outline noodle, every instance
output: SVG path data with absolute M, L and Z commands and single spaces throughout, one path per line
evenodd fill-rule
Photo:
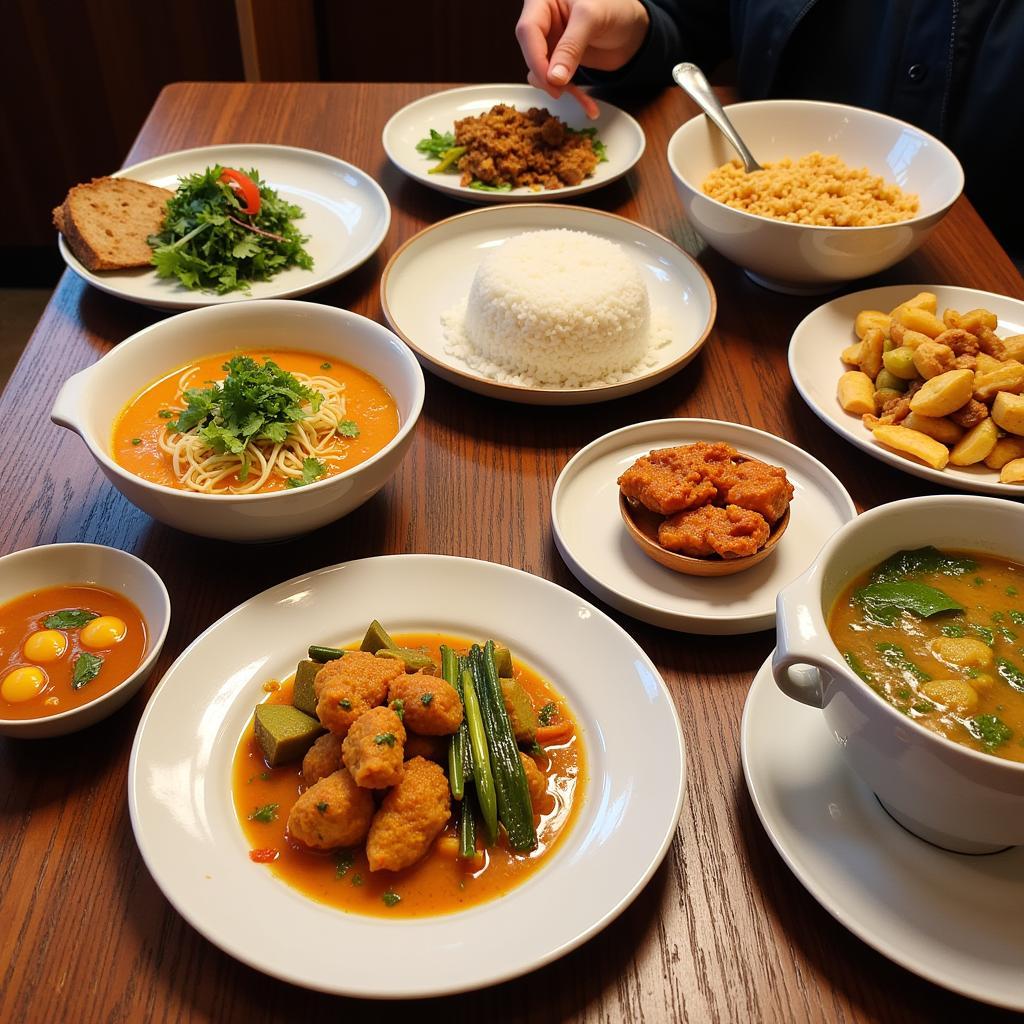
M 252 494 L 261 491 L 272 478 L 302 480 L 304 460 L 310 458 L 337 464 L 345 459 L 344 437 L 338 431 L 338 426 L 345 418 L 346 406 L 343 383 L 324 375 L 309 376 L 301 373 L 291 373 L 297 381 L 320 394 L 323 400 L 315 414 L 308 402 L 302 405 L 307 414 L 302 420 L 289 425 L 287 439 L 279 444 L 268 440 L 252 439 L 241 453 L 218 453 L 199 434 L 199 425 L 184 433 L 165 431 L 159 435 L 159 447 L 169 456 L 178 485 L 189 491 L 208 494 Z M 190 368 L 179 379 L 177 400 L 181 400 L 196 369 Z M 247 464 L 249 473 L 244 481 L 239 478 Z

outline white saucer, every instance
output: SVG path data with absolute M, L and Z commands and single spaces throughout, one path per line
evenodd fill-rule
M 1007 1008 L 1024 1012 L 1024 923 L 1024 846 L 982 857 L 949 853 L 912 836 L 888 816 L 871 792 L 847 767 L 819 711 L 788 699 L 773 682 L 770 657 L 755 676 L 746 702 L 741 728 L 743 769 L 755 808 L 771 841 L 801 883 L 828 912 L 870 946 L 907 969 L 954 992 Z
M 153 268 L 137 268 L 121 271 L 90 272 L 71 252 L 61 235 L 58 240 L 60 252 L 67 266 L 96 289 L 154 308 L 187 309 L 253 299 L 295 297 L 327 285 L 356 269 L 377 251 L 389 229 L 391 213 L 387 197 L 379 185 L 362 170 L 342 160 L 320 152 L 278 145 L 233 144 L 203 147 L 166 154 L 123 169 L 111 176 L 130 178 L 174 190 L 179 178 L 217 164 L 242 169 L 256 168 L 265 182 L 284 198 L 302 208 L 305 216 L 295 222 L 299 231 L 310 238 L 304 246 L 315 262 L 312 270 L 290 267 L 267 281 L 253 282 L 249 292 L 237 291 L 222 295 L 184 288 L 175 278 L 158 278 Z
M 558 204 L 491 207 L 468 212 L 434 224 L 410 239 L 392 256 L 381 279 L 381 302 L 388 324 L 412 348 L 427 368 L 454 384 L 485 395 L 528 404 L 553 405 L 586 404 L 618 398 L 650 388 L 683 368 L 698 352 L 712 329 L 717 307 L 713 286 L 700 266 L 672 241 L 630 220 L 600 211 Z M 650 295 L 652 318 L 671 325 L 671 339 L 653 353 L 653 365 L 618 383 L 573 388 L 529 387 L 488 378 L 448 351 L 441 317 L 466 299 L 482 257 L 515 235 L 549 229 L 567 229 L 594 234 L 617 244 L 635 261 Z
M 841 483 L 827 468 L 799 448 L 771 434 L 747 426 L 715 420 L 682 418 L 650 421 L 625 427 L 600 437 L 577 453 L 562 470 L 553 490 L 551 507 L 554 541 L 565 562 L 580 582 L 606 603 L 645 622 L 679 631 L 710 635 L 749 633 L 773 627 L 777 593 L 804 572 L 832 533 L 856 515 L 854 503 Z M 789 528 L 772 555 L 753 568 L 728 577 L 705 578 L 686 576 L 661 566 L 648 557 L 629 536 L 619 514 L 617 478 L 639 457 L 654 449 L 699 441 L 727 441 L 739 450 L 785 469 L 795 489 Z
M 425 185 L 468 202 L 481 204 L 534 202 L 540 200 L 571 201 L 577 196 L 603 186 L 625 175 L 639 160 L 645 150 L 645 135 L 637 121 L 624 111 L 610 104 L 596 100 L 600 116 L 595 120 L 588 119 L 577 101 L 568 94 L 557 100 L 526 84 L 487 84 L 442 91 L 410 103 L 392 116 L 383 129 L 382 142 L 388 157 L 403 173 Z M 442 133 L 453 131 L 454 120 L 484 113 L 499 102 L 525 111 L 532 107 L 546 108 L 574 129 L 596 127 L 607 152 L 607 161 L 599 163 L 593 175 L 578 185 L 538 191 L 520 188 L 507 192 L 478 191 L 460 184 L 459 174 L 427 173 L 437 162 L 416 149 L 416 143 L 430 135 L 431 128 Z
M 847 368 L 839 359 L 842 351 L 857 340 L 853 328 L 855 315 L 862 309 L 877 309 L 886 312 L 922 290 L 937 294 L 939 312 L 949 306 L 963 312 L 983 306 L 998 315 L 1000 337 L 1024 332 L 1024 302 L 1004 296 L 978 290 L 929 284 L 881 287 L 844 295 L 817 308 L 798 325 L 791 339 L 788 358 L 790 373 L 797 389 L 815 414 L 830 428 L 871 456 L 909 474 L 962 491 L 1024 499 L 1024 488 L 1018 485 L 999 483 L 999 473 L 982 464 L 968 467 L 949 466 L 944 470 L 936 470 L 881 446 L 863 424 L 860 416 L 847 413 L 840 407 L 836 395 L 838 379 Z

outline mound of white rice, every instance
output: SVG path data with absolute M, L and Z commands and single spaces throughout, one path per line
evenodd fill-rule
M 640 367 L 652 346 L 651 311 L 647 289 L 635 262 L 616 244 L 585 232 L 560 229 L 527 233 L 511 238 L 480 262 L 467 301 L 443 317 L 448 352 L 465 360 L 470 366 L 498 379 L 541 386 L 568 387 L 614 382 Z

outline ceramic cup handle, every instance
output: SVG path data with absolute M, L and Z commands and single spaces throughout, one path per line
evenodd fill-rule
M 829 652 L 833 647 L 830 637 L 819 625 L 821 615 L 814 606 L 819 597 L 802 577 L 780 593 L 777 599 L 777 646 L 772 659 L 772 672 L 777 685 L 790 698 L 819 709 L 825 705 L 825 690 L 822 679 L 831 673 L 843 670 Z

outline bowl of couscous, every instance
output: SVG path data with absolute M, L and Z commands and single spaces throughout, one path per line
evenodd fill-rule
M 964 175 L 957 157 L 939 140 L 906 122 L 869 110 L 837 104 L 797 100 L 766 100 L 729 105 L 726 111 L 764 169 L 747 175 L 727 142 L 702 113 L 683 124 L 668 142 L 667 157 L 689 220 L 710 246 L 745 269 L 753 280 L 775 290 L 799 293 L 821 292 L 890 267 L 917 249 L 963 191 Z

